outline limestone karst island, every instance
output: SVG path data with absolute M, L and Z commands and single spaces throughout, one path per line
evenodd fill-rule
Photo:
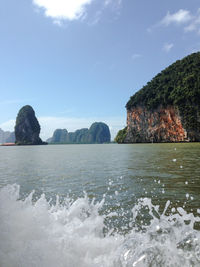
M 147 143 L 178 142 L 200 142 L 200 52 L 190 55 L 174 63 L 157 75 L 140 90 L 132 96 L 126 105 L 127 113 L 127 125 L 124 129 L 120 130 L 115 138 L 116 143 Z M 40 126 L 32 106 L 26 105 L 20 109 L 16 119 L 15 132 L 5 132 L 0 129 L 0 142 L 10 145 L 14 144 L 19 145 L 41 145 L 49 143 L 52 144 L 95 144 L 110 143 L 111 137 L 109 127 L 105 123 L 99 122 L 93 123 L 90 128 L 79 129 L 74 132 L 69 132 L 65 129 L 56 129 L 51 138 L 47 139 L 47 142 L 43 142 L 39 136 L 40 132 Z
M 89 129 L 85 128 L 77 130 L 74 132 L 69 132 L 65 129 L 59 129 L 55 130 L 52 137 L 48 139 L 47 140 L 48 143 L 53 143 L 57 144 L 61 143 L 72 144 L 95 144 L 110 143 L 111 139 L 111 136 L 109 128 L 105 123 L 99 122 L 94 122 Z
M 15 131 L 13 132 L 4 132 L 4 131 L 0 129 L 0 142 L 3 146 L 24 145 L 43 145 L 48 143 L 44 142 L 43 142 L 39 136 L 40 132 L 40 126 L 38 121 L 35 115 L 35 111 L 33 109 L 30 105 L 26 105 L 20 109 L 17 115 L 15 127 Z
M 23 107 L 22 107 L 19 112 L 16 119 L 15 132 L 15 141 L 16 145 L 39 145 L 48 144 L 45 142 L 43 142 L 39 136 L 40 132 L 40 126 L 38 121 L 35 115 L 35 113 L 32 107 L 28 105 L 27 105 Z
M 127 127 L 119 131 L 115 139 L 116 142 L 121 143 L 138 143 L 161 142 L 195 142 L 200 141 L 200 52 L 194 53 L 174 63 L 157 75 L 146 85 L 134 95 L 130 99 L 126 105 L 127 111 Z
M 30 105 L 25 105 L 27 106 L 22 107 L 19 112 L 16 119 L 15 132 L 5 132 L 0 129 L 0 142 L 7 146 L 16 145 L 42 145 L 50 143 L 51 144 L 97 144 L 110 143 L 111 139 L 110 131 L 108 125 L 102 122 L 97 122 L 93 123 L 89 129 L 85 128 L 77 130 L 74 132 L 69 132 L 65 129 L 56 129 L 53 134 L 51 138 L 47 139 L 47 142 L 43 142 L 39 136 L 40 134 L 40 126 L 38 121 L 35 115 L 35 111 L 33 109 Z

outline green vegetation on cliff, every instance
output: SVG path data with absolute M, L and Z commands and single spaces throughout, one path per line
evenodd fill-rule
M 77 130 L 74 132 L 69 132 L 65 129 L 58 129 L 54 131 L 53 137 L 48 139 L 47 142 L 52 143 L 56 143 L 77 144 L 96 144 L 94 143 L 100 144 L 105 143 L 109 143 L 111 138 L 109 127 L 104 123 L 100 122 L 94 122 L 89 129 L 85 128 Z
M 100 122 L 96 122 L 92 124 L 89 130 L 88 141 L 90 143 L 109 143 L 111 138 L 109 127 L 104 123 Z
M 145 106 L 149 110 L 154 110 L 160 106 L 165 107 L 169 105 L 177 106 L 183 119 L 184 128 L 196 131 L 196 130 L 200 131 L 200 123 L 198 120 L 200 109 L 200 52 L 194 53 L 182 59 L 175 62 L 153 78 L 150 82 L 134 95 L 131 97 L 126 106 L 127 110 L 131 110 L 133 108 L 137 106 Z
M 119 131 L 118 132 L 116 137 L 115 137 L 114 141 L 118 143 L 123 143 L 125 140 L 127 133 L 127 127 L 125 127 L 125 128 Z
M 40 132 L 40 126 L 38 121 L 35 115 L 35 113 L 32 107 L 28 105 L 27 105 L 23 107 L 22 107 L 19 112 L 17 116 L 16 121 L 15 130 L 16 144 L 21 145 L 35 145 L 44 144 L 40 138 L 39 136 Z

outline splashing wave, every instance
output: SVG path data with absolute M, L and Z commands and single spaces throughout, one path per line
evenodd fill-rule
M 159 207 L 152 205 L 151 200 L 146 198 L 139 200 L 137 205 L 132 208 L 132 230 L 125 235 L 117 233 L 113 234 L 112 230 L 108 233 L 104 235 L 105 220 L 106 216 L 112 216 L 112 214 L 101 216 L 99 212 L 104 204 L 104 199 L 100 202 L 90 201 L 87 196 L 78 199 L 74 201 L 66 198 L 61 204 L 58 197 L 55 205 L 46 199 L 44 193 L 37 201 L 33 201 L 33 191 L 27 198 L 20 200 L 19 195 L 20 187 L 17 185 L 8 185 L 0 190 L 0 266 L 13 267 L 13 266 L 62 267 L 112 267 L 117 266 L 121 267 L 158 266 L 200 266 L 200 232 L 194 229 L 194 223 L 200 221 L 199 216 L 195 217 L 192 213 L 188 214 L 182 208 L 178 208 L 167 216 L 166 213 L 170 203 L 168 201 L 162 214 L 159 213 Z M 144 223 L 141 227 L 136 226 L 137 219 L 142 209 L 146 210 L 151 219 L 148 224 Z

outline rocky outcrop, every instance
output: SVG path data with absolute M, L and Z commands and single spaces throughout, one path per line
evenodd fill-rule
M 47 144 L 41 140 L 39 136 L 40 132 L 40 126 L 38 121 L 35 115 L 35 113 L 32 107 L 28 105 L 22 107 L 19 112 L 16 119 L 15 132 L 16 141 L 14 142 L 18 145 L 38 145 Z
M 174 63 L 157 75 L 140 90 L 132 96 L 126 105 L 127 111 L 127 127 L 119 132 L 115 140 L 120 143 L 157 142 L 191 142 L 200 141 L 200 57 L 200 53 L 194 53 Z
M 111 138 L 109 127 L 104 123 L 100 122 L 94 122 L 89 129 L 85 128 L 77 130 L 74 132 L 69 132 L 65 129 L 58 129 L 54 131 L 53 137 L 48 139 L 47 142 L 52 143 L 57 143 L 78 144 L 85 144 L 100 143 L 98 144 L 105 143 L 109 143 Z
M 91 143 L 109 143 L 111 138 L 109 127 L 104 123 L 100 122 L 96 122 L 92 124 L 89 130 L 88 138 L 88 142 Z
M 4 131 L 1 129 L 0 130 L 0 143 L 14 143 L 15 141 L 15 136 L 14 132 Z
M 66 141 L 66 137 L 67 133 L 68 133 L 66 129 L 58 129 L 56 130 L 55 130 L 52 137 L 46 140 L 48 143 L 64 143 Z
M 165 108 L 161 107 L 153 111 L 149 111 L 147 108 L 139 106 L 131 110 L 127 111 L 127 133 L 124 141 L 125 143 L 152 142 L 181 142 L 196 141 L 200 140 L 200 132 L 195 135 L 194 136 L 194 132 L 189 129 L 185 129 L 183 125 L 184 125 L 183 120 L 177 107 L 169 106 Z

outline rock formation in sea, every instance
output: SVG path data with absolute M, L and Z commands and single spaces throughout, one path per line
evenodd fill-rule
M 0 143 L 14 143 L 15 141 L 15 136 L 14 132 L 7 131 L 3 131 L 0 127 Z
M 94 122 L 89 129 L 88 139 L 88 143 L 106 143 L 110 142 L 111 137 L 109 128 L 105 123 L 99 122 Z
M 200 141 L 200 52 L 194 53 L 178 61 L 171 65 L 156 76 L 145 86 L 134 95 L 131 97 L 126 106 L 127 110 L 127 127 L 119 132 L 115 139 L 119 143 L 162 142 L 189 142 Z
M 16 141 L 14 142 L 18 145 L 38 145 L 47 144 L 41 140 L 39 136 L 40 132 L 40 126 L 38 121 L 35 115 L 35 113 L 32 107 L 28 105 L 22 107 L 19 112 L 16 119 L 15 132 Z
M 53 136 L 47 140 L 47 142 L 52 143 L 61 143 L 76 144 L 80 144 L 105 143 L 109 143 L 111 138 L 109 127 L 104 123 L 100 122 L 94 122 L 89 129 L 85 128 L 77 130 L 74 132 L 69 132 L 65 129 L 58 129 L 54 131 Z

